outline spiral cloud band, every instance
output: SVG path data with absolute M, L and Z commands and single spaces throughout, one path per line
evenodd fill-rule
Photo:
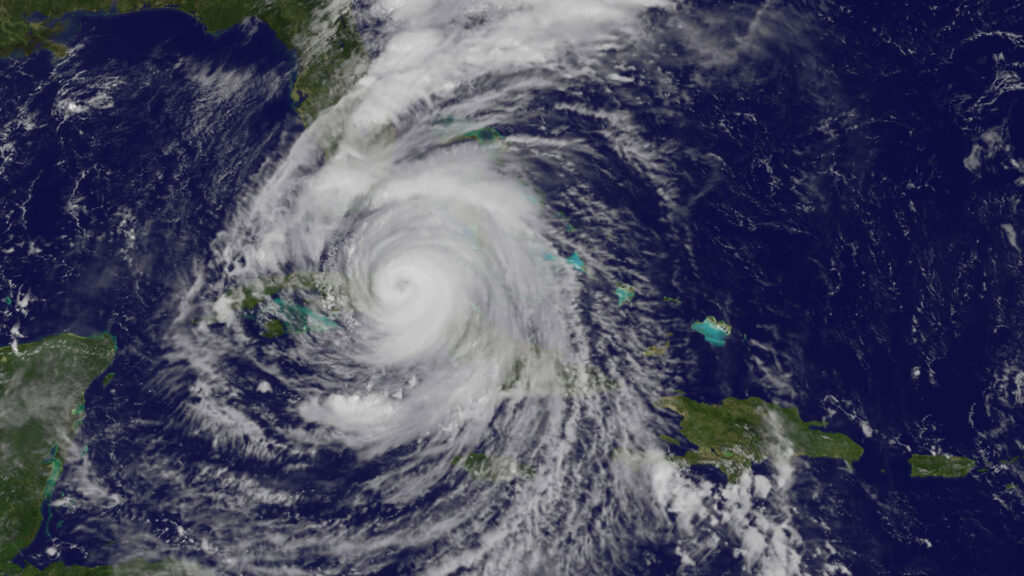
M 355 215 L 350 214 L 329 244 L 322 268 L 344 275 L 344 293 L 353 313 L 351 360 L 364 368 L 385 371 L 370 387 L 362 385 L 303 403 L 302 413 L 307 418 L 337 427 L 353 445 L 367 445 L 378 449 L 434 431 L 438 425 L 456 425 L 459 420 L 490 404 L 514 383 L 513 367 L 536 350 L 566 353 L 566 329 L 556 302 L 569 278 L 565 271 L 540 257 L 549 246 L 537 231 L 541 229 L 538 209 L 523 185 L 495 174 L 479 153 L 444 152 L 428 161 L 414 163 L 406 174 L 394 174 L 376 190 Z
M 656 447 L 659 419 L 650 402 L 667 389 L 661 373 L 621 350 L 655 331 L 638 307 L 634 332 L 621 331 L 615 307 L 587 290 L 588 282 L 614 286 L 607 271 L 617 265 L 608 246 L 624 228 L 612 208 L 585 197 L 586 184 L 573 176 L 600 174 L 605 157 L 641 170 L 655 183 L 667 183 L 655 149 L 640 141 L 629 114 L 598 109 L 609 85 L 629 82 L 615 52 L 629 46 L 643 11 L 664 3 L 643 0 L 490 2 L 468 1 L 386 1 L 367 9 L 366 56 L 354 69 L 359 79 L 310 126 L 244 204 L 213 246 L 215 255 L 184 296 L 164 379 L 168 394 L 188 392 L 178 420 L 187 431 L 242 460 L 235 468 L 172 474 L 167 482 L 187 485 L 194 476 L 210 477 L 215 488 L 251 486 L 264 504 L 288 511 L 239 526 L 231 524 L 233 558 L 260 550 L 241 572 L 270 574 L 283 557 L 300 573 L 314 573 L 322 567 L 302 565 L 309 554 L 333 558 L 332 568 L 367 574 L 394 568 L 397 550 L 410 555 L 399 571 L 425 573 L 524 574 L 627 573 L 650 548 L 668 549 L 689 567 L 726 537 L 741 543 L 748 572 L 798 574 L 802 561 L 800 535 L 791 527 L 787 492 L 793 469 L 781 467 L 777 479 L 751 474 L 726 489 L 688 479 Z M 542 95 L 579 85 L 593 91 L 594 108 L 575 103 L 570 113 L 602 122 L 600 145 L 568 124 L 547 126 L 544 113 L 552 110 Z M 246 317 L 244 298 L 273 283 L 275 320 L 254 331 Z M 607 226 L 575 231 L 544 199 L 556 194 L 590 220 Z M 200 511 L 195 526 L 228 529 L 226 507 Z M 522 133 L 499 133 L 528 113 L 535 123 Z M 557 189 L 549 185 L 554 171 L 565 176 Z M 637 542 L 623 543 L 615 535 L 629 533 Z M 656 191 L 672 203 L 667 184 Z M 285 518 L 302 517 L 300 530 Z

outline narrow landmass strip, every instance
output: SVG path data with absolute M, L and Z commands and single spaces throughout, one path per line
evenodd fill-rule
M 531 478 L 536 474 L 532 468 L 521 465 L 507 458 L 493 457 L 483 453 L 474 453 L 455 457 L 452 462 L 453 466 L 460 466 L 466 470 L 476 479 L 484 479 L 490 481 L 494 481 L 515 478 Z
M 976 465 L 974 460 L 964 457 L 960 457 L 943 454 L 936 455 L 914 454 L 910 457 L 911 477 L 928 477 L 961 478 L 973 471 Z
M 497 129 L 488 126 L 483 128 L 470 131 L 457 136 L 448 141 L 448 144 L 466 141 L 474 140 L 480 143 L 502 142 L 506 139 Z
M 4 0 L 0 5 L 0 57 L 26 55 L 38 50 L 49 50 L 59 57 L 66 53 L 66 47 L 57 40 L 64 27 L 61 17 L 75 11 L 127 13 L 143 9 L 166 8 L 181 10 L 194 16 L 212 32 L 223 30 L 239 23 L 246 17 L 255 17 L 266 23 L 286 46 L 298 54 L 299 68 L 292 94 L 293 101 L 302 120 L 308 124 L 325 108 L 333 104 L 349 86 L 344 80 L 349 71 L 345 65 L 353 56 L 362 52 L 363 46 L 348 15 L 334 16 L 327 10 L 330 0 L 121 0 L 115 3 L 110 0 Z
M 687 452 L 680 459 L 694 465 L 700 464 L 714 466 L 722 471 L 730 482 L 735 482 L 751 465 L 768 459 L 770 447 L 782 440 L 791 443 L 795 456 L 841 459 L 850 462 L 858 461 L 863 453 L 862 447 L 843 434 L 822 431 L 823 422 L 806 422 L 801 419 L 797 408 L 780 406 L 755 397 L 743 399 L 727 398 L 720 404 L 701 403 L 684 396 L 662 398 L 660 405 L 681 414 L 680 433 L 698 448 Z

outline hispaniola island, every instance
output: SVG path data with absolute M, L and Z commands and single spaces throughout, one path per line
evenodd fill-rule
M 478 576 L 1018 576 L 1024 573 L 1024 170 L 1024 4 L 1003 0 L 946 2 L 803 0 L 0 0 L 0 576 Z

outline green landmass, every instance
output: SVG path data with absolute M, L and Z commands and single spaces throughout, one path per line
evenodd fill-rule
M 473 453 L 455 457 L 452 462 L 453 466 L 460 466 L 469 472 L 474 478 L 495 481 L 501 479 L 518 478 L 529 478 L 534 476 L 535 472 L 532 468 L 521 465 L 507 458 L 493 457 L 483 453 Z
M 663 435 L 659 435 L 659 439 L 674 446 L 678 446 L 682 443 L 677 439 L 667 435 L 661 434 Z
M 259 325 L 261 337 L 275 338 L 288 334 L 318 332 L 338 328 L 338 324 L 327 316 L 324 311 L 331 312 L 326 300 L 334 286 L 338 285 L 338 279 L 312 273 L 294 273 L 269 280 L 259 285 L 247 286 L 228 292 L 227 296 L 232 302 L 232 307 Z
M 283 323 L 279 320 L 275 319 L 270 319 L 264 326 L 261 336 L 265 338 L 276 338 L 285 335 L 287 331 Z
M 67 13 L 78 11 L 126 13 L 148 8 L 170 8 L 187 12 L 199 20 L 213 33 L 238 24 L 246 17 L 254 16 L 266 23 L 286 46 L 298 54 L 299 66 L 292 97 L 301 118 L 308 124 L 325 108 L 336 102 L 346 85 L 343 79 L 346 72 L 344 63 L 364 49 L 348 15 L 331 16 L 326 9 L 330 0 L 117 0 L 3 0 L 0 4 L 0 57 L 26 55 L 38 50 L 48 50 L 61 58 L 67 49 L 55 39 L 65 29 L 61 17 Z M 322 39 L 314 31 L 322 28 L 326 33 Z
M 3 464 L 0 468 L 0 574 L 63 576 L 153 575 L 182 576 L 197 571 L 175 561 L 153 562 L 138 560 L 111 566 L 70 566 L 57 562 L 40 570 L 30 566 L 23 569 L 12 562 L 20 550 L 29 545 L 43 526 L 43 510 L 52 497 L 63 468 L 61 454 L 73 449 L 72 437 L 86 414 L 84 395 L 86 388 L 108 368 L 116 353 L 116 339 L 107 332 L 88 337 L 66 334 L 54 335 L 35 342 L 0 348 L 0 452 Z M 109 382 L 109 374 L 104 379 L 104 384 Z
M 968 475 L 975 467 L 975 461 L 969 458 L 952 456 L 943 454 L 937 455 L 914 454 L 910 457 L 911 477 L 933 477 L 958 478 Z
M 506 138 L 495 128 L 488 126 L 483 128 L 466 132 L 451 139 L 446 143 L 456 143 L 470 140 L 474 140 L 480 143 L 501 142 Z
M 0 471 L 0 567 L 10 570 L 12 558 L 30 543 L 43 524 L 42 507 L 52 497 L 55 484 L 63 469 L 61 453 L 71 449 L 70 437 L 85 411 L 83 400 L 85 388 L 112 363 L 116 348 L 115 338 L 108 334 L 85 337 L 61 333 L 36 342 L 0 348 L 0 451 L 3 455 L 3 465 Z M 43 572 L 47 574 L 77 573 L 54 568 Z
M 670 344 L 670 340 L 666 340 L 663 344 L 657 345 L 659 344 L 652 345 L 645 349 L 643 353 L 644 356 L 661 356 L 665 355 L 668 351 Z M 670 338 L 672 335 L 670 332 L 668 335 Z
M 324 284 L 327 280 L 314 273 L 292 273 L 285 275 L 266 279 L 257 284 L 244 286 L 242 288 L 229 291 L 227 295 L 233 302 L 233 307 L 245 311 L 251 311 L 272 300 L 288 290 L 298 290 L 325 295 Z
M 754 463 L 768 460 L 768 448 L 781 435 L 791 443 L 796 456 L 842 459 L 850 463 L 859 460 L 864 450 L 844 434 L 826 432 L 801 419 L 797 408 L 780 406 L 755 397 L 743 399 L 727 398 L 720 404 L 706 404 L 681 396 L 662 398 L 660 404 L 683 416 L 680 426 L 682 435 L 698 447 L 696 451 L 688 451 L 681 458 L 688 463 L 715 466 L 722 471 L 730 482 L 734 482 Z

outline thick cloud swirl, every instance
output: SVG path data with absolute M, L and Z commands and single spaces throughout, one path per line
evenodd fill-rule
M 615 220 L 615 210 L 583 196 L 571 172 L 601 173 L 603 153 L 644 172 L 667 203 L 673 200 L 657 150 L 639 139 L 630 112 L 559 103 L 556 111 L 601 120 L 606 144 L 599 146 L 561 125 L 502 137 L 489 126 L 514 126 L 519 116 L 549 106 L 540 96 L 596 81 L 600 91 L 631 81 L 617 53 L 643 37 L 639 17 L 657 1 L 563 2 L 387 1 L 365 9 L 367 56 L 352 67 L 357 79 L 339 102 L 321 115 L 249 198 L 214 245 L 215 256 L 183 299 L 164 382 L 169 394 L 188 394 L 176 420 L 188 433 L 251 464 L 162 475 L 189 489 L 194 501 L 219 503 L 192 515 L 197 535 L 226 530 L 235 505 L 217 494 L 236 489 L 274 512 L 230 528 L 233 538 L 208 561 L 246 573 L 277 573 L 283 561 L 299 574 L 323 568 L 302 558 L 330 558 L 330 570 L 503 574 L 631 573 L 654 549 L 689 567 L 726 537 L 740 543 L 745 569 L 761 573 L 797 573 L 802 564 L 800 535 L 791 527 L 786 493 L 793 469 L 784 467 L 776 480 L 751 475 L 725 490 L 687 479 L 655 444 L 660 417 L 650 406 L 666 383 L 619 349 L 658 332 L 652 321 L 637 316 L 635 332 L 620 332 L 613 301 L 588 295 L 587 282 L 613 286 L 611 249 L 617 234 L 634 234 Z M 270 344 L 248 333 L 238 294 L 285 277 L 304 277 L 329 313 L 330 329 L 301 331 Z M 544 199 L 555 192 L 576 200 L 579 213 L 608 226 L 575 232 Z M 456 463 L 471 452 L 486 454 L 488 466 L 470 474 Z M 558 185 L 538 164 L 567 175 Z M 577 251 L 587 260 L 567 261 Z

